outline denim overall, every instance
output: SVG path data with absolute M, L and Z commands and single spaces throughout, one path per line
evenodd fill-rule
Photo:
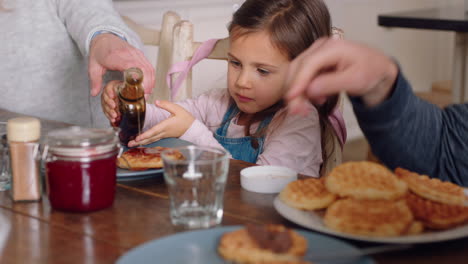
M 219 143 L 228 151 L 229 151 L 233 158 L 253 163 L 256 163 L 259 155 L 263 152 L 263 148 L 265 136 L 258 138 L 258 148 L 256 149 L 252 147 L 251 142 L 252 136 L 247 136 L 239 138 L 228 138 L 226 137 L 229 126 L 231 122 L 231 119 L 239 113 L 239 110 L 235 104 L 231 104 L 224 116 L 222 122 L 222 126 L 218 128 L 214 134 L 214 136 Z M 257 131 L 267 126 L 271 121 L 274 115 L 271 115 L 260 122 L 259 126 Z

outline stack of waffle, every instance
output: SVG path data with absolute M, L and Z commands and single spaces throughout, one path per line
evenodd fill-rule
M 399 168 L 393 173 L 382 165 L 365 161 L 345 163 L 335 168 L 325 177 L 321 179 L 303 179 L 290 183 L 280 194 L 280 200 L 293 207 L 304 210 L 319 210 L 324 209 L 324 224 L 328 227 L 337 231 L 359 235 L 378 237 L 388 237 L 423 233 L 424 228 L 433 229 L 447 229 L 468 222 L 468 207 L 463 206 L 467 199 L 461 186 L 424 176 Z

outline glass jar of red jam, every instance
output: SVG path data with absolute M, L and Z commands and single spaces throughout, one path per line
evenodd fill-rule
M 113 129 L 96 129 L 76 127 L 70 127 L 49 132 L 46 137 L 45 141 L 43 157 L 45 161 L 46 175 L 46 187 L 50 203 L 53 209 L 76 212 L 87 212 L 106 208 L 112 205 L 115 197 L 116 179 L 116 160 L 120 147 L 118 133 Z

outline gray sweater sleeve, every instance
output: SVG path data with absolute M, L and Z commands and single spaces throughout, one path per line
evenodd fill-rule
M 57 13 L 62 22 L 66 27 L 68 32 L 79 48 L 83 56 L 87 56 L 89 51 L 89 47 L 92 37 L 95 32 L 103 30 L 112 32 L 124 37 L 128 43 L 141 50 L 142 48 L 141 42 L 138 36 L 132 31 L 128 27 L 123 21 L 120 16 L 115 10 L 113 6 L 112 0 L 50 0 L 56 2 Z
M 350 98 L 360 126 L 371 146 L 372 151 L 381 161 L 392 169 L 400 167 L 462 185 L 468 186 L 468 104 L 452 105 L 442 109 L 415 96 L 410 85 L 400 71 L 391 97 L 376 107 L 369 108 L 365 107 L 359 97 Z

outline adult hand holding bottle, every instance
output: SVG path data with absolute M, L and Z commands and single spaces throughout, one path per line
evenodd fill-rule
M 132 67 L 128 69 L 124 70 L 124 82 L 118 81 L 112 81 L 107 84 L 101 96 L 101 105 L 104 113 L 109 120 L 112 126 L 120 128 L 119 137 L 122 144 L 127 145 L 129 141 L 134 140 L 137 135 L 141 134 L 144 123 L 146 112 L 146 103 L 144 97 L 144 93 L 142 85 L 144 78 L 143 73 L 141 69 Z
M 109 33 L 105 33 L 94 37 L 90 47 L 88 72 L 91 82 L 91 95 L 94 96 L 98 95 L 101 89 L 102 83 L 102 76 L 109 70 L 123 71 L 129 68 L 136 67 L 141 69 L 145 77 L 142 84 L 146 93 L 150 93 L 155 81 L 154 69 L 151 64 L 140 50 L 134 47 L 118 36 Z

